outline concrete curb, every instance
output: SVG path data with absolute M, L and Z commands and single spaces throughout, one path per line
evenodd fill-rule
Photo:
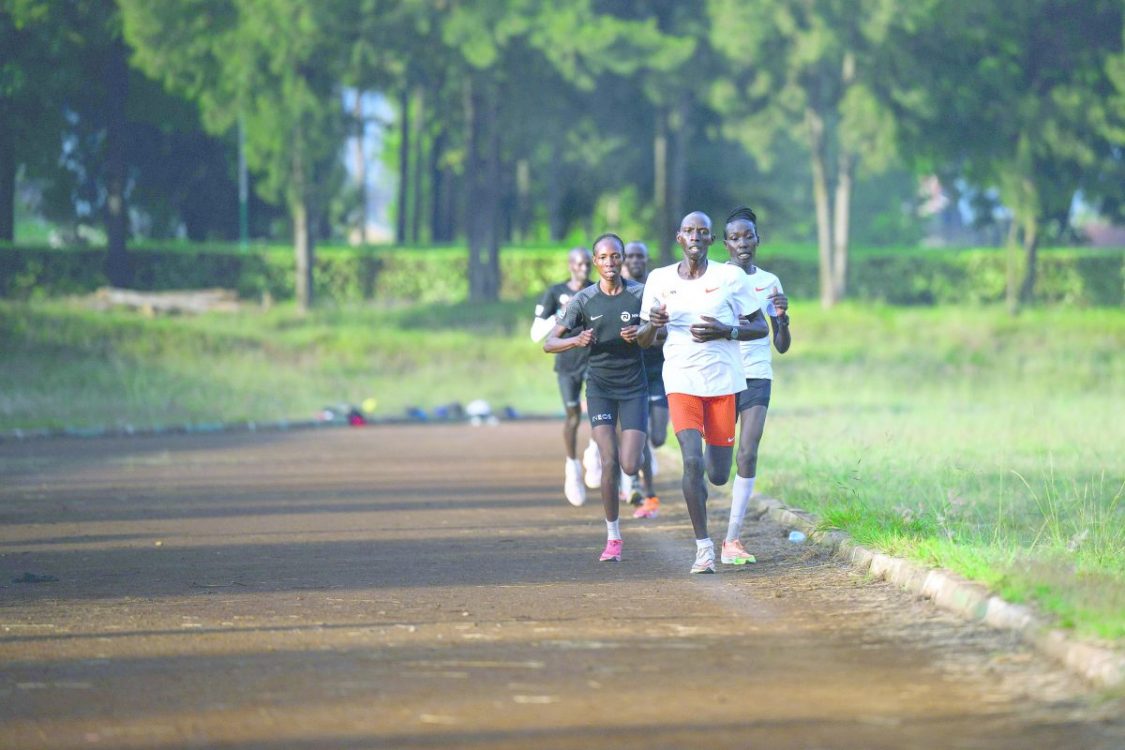
M 982 622 L 994 628 L 1011 630 L 1028 643 L 1059 662 L 1072 672 L 1098 687 L 1110 689 L 1125 686 L 1125 655 L 1109 647 L 1078 640 L 1067 632 L 1050 626 L 1028 607 L 1009 603 L 994 595 L 984 585 L 967 580 L 948 570 L 932 569 L 907 560 L 872 551 L 856 543 L 844 532 L 818 530 L 815 516 L 799 509 L 791 508 L 772 498 L 757 498 L 757 510 L 781 525 L 804 532 L 815 543 L 831 548 L 858 569 L 934 601 L 937 605 L 970 621 Z

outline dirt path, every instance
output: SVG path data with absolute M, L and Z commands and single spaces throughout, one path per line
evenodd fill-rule
M 620 564 L 597 564 L 605 529 L 595 503 L 576 510 L 562 500 L 559 424 L 519 423 L 490 428 L 421 426 L 0 444 L 0 748 L 183 747 L 336 749 L 376 747 L 617 748 L 1122 748 L 1121 706 L 1100 699 L 1004 634 L 967 625 L 885 585 L 870 583 L 815 550 L 788 543 L 778 526 L 759 521 L 746 539 L 762 563 L 709 576 L 689 576 L 692 534 L 671 476 L 663 475 L 666 515 L 651 521 L 622 520 L 626 559 Z M 725 528 L 723 506 L 714 502 L 715 534 Z M 59 580 L 14 584 L 27 573 Z

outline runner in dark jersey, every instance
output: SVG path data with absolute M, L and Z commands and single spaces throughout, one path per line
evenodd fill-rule
M 599 561 L 621 561 L 622 544 L 619 525 L 619 471 L 632 475 L 638 470 L 647 436 L 647 383 L 641 351 L 636 343 L 643 287 L 621 277 L 624 251 L 624 242 L 616 234 L 604 234 L 594 242 L 594 264 L 602 278 L 598 283 L 579 292 L 570 302 L 563 318 L 544 343 L 545 351 L 558 353 L 580 348 L 589 349 L 589 365 L 587 373 L 587 407 L 594 437 L 601 456 L 601 492 L 607 528 L 607 542 Z M 618 425 L 621 429 L 620 442 L 617 433 Z
M 664 445 L 669 418 L 668 401 L 662 377 L 664 358 L 662 345 L 666 334 L 661 331 L 654 346 L 642 350 L 649 391 L 649 439 L 645 447 L 641 469 L 643 480 L 643 499 L 638 491 L 636 477 L 631 478 L 634 484 L 629 493 L 630 500 L 642 499 L 634 513 L 634 518 L 652 518 L 658 516 L 660 501 L 655 492 L 653 482 L 657 470 L 654 449 Z M 648 277 L 649 256 L 647 247 L 643 242 L 633 241 L 625 245 L 624 276 L 643 285 Z
M 585 503 L 586 490 L 582 480 L 582 463 L 577 456 L 577 435 L 581 414 L 581 392 L 589 354 L 587 349 L 572 349 L 556 356 L 554 367 L 565 412 L 563 435 L 566 454 L 564 493 L 571 505 L 580 506 Z M 579 291 L 593 284 L 589 279 L 591 260 L 590 252 L 582 247 L 575 247 L 568 253 L 569 280 L 552 286 L 546 290 L 536 307 L 530 335 L 534 341 L 541 341 L 562 318 L 569 302 Z

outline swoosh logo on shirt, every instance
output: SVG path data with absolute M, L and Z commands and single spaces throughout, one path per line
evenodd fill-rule
M 705 293 L 710 293 L 718 290 L 721 287 L 713 287 L 715 288 L 705 289 Z
M 767 285 L 767 287 L 763 287 L 761 288 L 755 287 L 755 290 L 759 292 L 764 291 L 770 288 L 770 285 Z
M 594 316 L 590 318 L 592 322 L 593 321 L 597 320 L 604 316 L 604 314 L 602 315 Z

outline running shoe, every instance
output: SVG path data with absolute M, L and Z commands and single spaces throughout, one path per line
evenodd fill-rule
M 714 550 L 713 546 L 701 547 L 697 546 L 696 557 L 690 571 L 693 574 L 701 574 L 706 573 L 711 574 L 715 573 L 715 567 Z
M 660 502 L 658 497 L 654 495 L 645 499 L 641 505 L 633 513 L 633 518 L 654 518 L 658 516 L 659 512 Z
M 599 558 L 599 562 L 614 561 L 620 563 L 623 544 L 623 541 L 619 539 L 611 539 L 606 541 L 606 546 Z
M 630 476 L 623 472 L 620 474 L 619 493 L 619 502 L 623 503 L 627 502 L 631 505 L 635 506 L 639 506 L 643 503 L 644 497 L 641 492 L 639 485 L 639 478 L 635 476 Z
M 755 556 L 747 552 L 740 540 L 736 540 L 730 541 L 724 541 L 721 552 L 721 561 L 723 564 L 736 565 L 743 565 L 756 562 Z
M 567 458 L 566 462 L 565 471 L 564 493 L 566 498 L 570 504 L 576 507 L 584 505 L 586 498 L 586 489 L 583 485 L 580 477 L 582 466 L 580 460 Z
M 585 468 L 585 476 L 584 480 L 587 487 L 594 489 L 599 488 L 601 484 L 602 473 L 600 452 L 596 443 L 591 440 L 584 452 L 582 461 Z

